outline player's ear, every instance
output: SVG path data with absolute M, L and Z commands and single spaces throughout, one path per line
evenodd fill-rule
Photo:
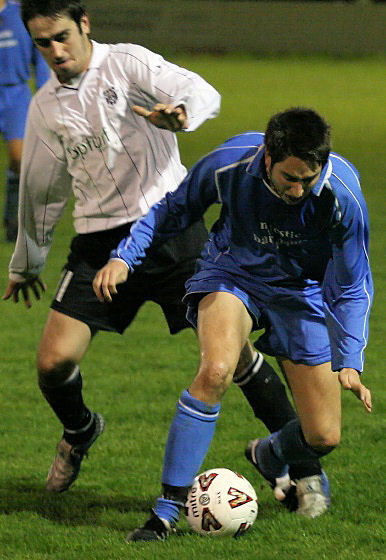
M 268 151 L 265 149 L 264 157 L 265 161 L 265 166 L 267 170 L 269 170 L 271 169 L 271 165 L 272 159 Z
M 82 16 L 80 20 L 80 26 L 83 33 L 87 35 L 89 34 L 91 29 L 90 27 L 90 23 L 89 18 L 87 14 L 82 15 Z

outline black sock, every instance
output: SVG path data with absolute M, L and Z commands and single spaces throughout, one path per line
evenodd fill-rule
M 87 441 L 95 430 L 95 423 L 91 411 L 85 406 L 82 396 L 82 378 L 78 367 L 76 367 L 70 377 L 61 385 L 54 387 L 48 387 L 39 381 L 39 386 L 45 398 L 53 410 L 64 427 L 64 436 L 68 443 L 73 444 L 82 443 Z
M 162 486 L 163 491 L 162 493 L 162 497 L 167 500 L 171 500 L 176 502 L 179 504 L 183 505 L 186 503 L 187 497 L 189 491 L 189 487 L 177 487 L 173 486 L 163 483 Z
M 297 418 L 296 413 L 288 397 L 285 387 L 280 378 L 273 368 L 263 357 L 261 354 L 257 353 L 251 365 L 238 376 L 234 381 L 242 390 L 250 405 L 256 417 L 262 421 L 271 433 L 279 430 L 291 420 Z M 303 478 L 307 476 L 312 476 L 321 473 L 322 468 L 319 460 L 314 460 L 294 465 L 290 465 L 289 473 L 292 480 Z
M 234 378 L 234 382 L 240 387 L 248 401 L 256 417 L 262 421 L 271 433 L 279 430 L 289 421 L 297 417 L 296 413 L 288 398 L 286 389 L 279 376 L 261 354 L 257 354 L 251 365 L 236 378 Z
M 19 178 L 19 174 L 9 169 L 8 168 L 7 173 L 5 196 L 4 207 L 4 221 L 9 222 L 17 222 L 18 216 L 18 208 Z
M 289 470 L 289 475 L 292 480 L 297 480 L 309 476 L 320 475 L 322 471 L 322 467 L 319 459 L 314 461 L 306 462 L 299 464 L 294 465 L 290 465 Z

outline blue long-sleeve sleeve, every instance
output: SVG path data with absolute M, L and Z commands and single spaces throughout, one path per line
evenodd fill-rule
M 49 76 L 49 69 L 39 52 L 34 45 L 21 19 L 20 12 L 20 6 L 18 2 L 8 1 L 5 6 L 0 12 L 0 85 L 19 85 L 28 81 L 31 76 L 31 66 L 33 66 L 35 71 L 35 78 L 37 87 L 43 85 Z
M 326 320 L 330 336 L 332 359 L 332 370 L 337 371 L 344 367 L 350 367 L 362 372 L 364 363 L 364 351 L 367 344 L 368 337 L 370 309 L 373 295 L 373 287 L 368 254 L 368 219 L 366 207 L 360 192 L 354 193 L 350 192 L 347 197 L 342 198 L 342 214 L 341 221 L 332 234 L 332 258 L 329 262 L 326 271 L 323 286 Z

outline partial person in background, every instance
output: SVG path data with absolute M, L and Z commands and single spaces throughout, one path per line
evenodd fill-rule
M 104 423 L 102 416 L 89 410 L 84 403 L 79 365 L 92 339 L 99 330 L 122 333 L 132 322 L 138 310 L 145 301 L 155 301 L 162 308 L 172 334 L 191 326 L 185 318 L 186 307 L 182 300 L 185 282 L 194 272 L 196 262 L 208 235 L 201 218 L 174 239 L 161 243 L 150 252 L 144 262 L 122 287 L 111 305 L 100 304 L 92 288 L 92 280 L 122 238 L 130 234 L 132 225 L 168 192 L 175 190 L 187 172 L 180 160 L 176 132 L 193 131 L 206 120 L 217 115 L 220 105 L 220 97 L 216 90 L 196 74 L 166 61 L 159 55 L 134 44 L 106 45 L 89 40 L 90 22 L 83 4 L 77 0 L 30 0 L 23 3 L 23 20 L 38 48 L 53 71 L 50 80 L 34 98 L 29 115 L 25 141 L 21 179 L 19 235 L 10 265 L 10 280 L 3 298 L 17 301 L 21 292 L 27 306 L 31 306 L 30 291 L 39 297 L 44 284 L 39 275 L 51 246 L 53 231 L 71 194 L 75 196 L 74 225 L 77 232 L 52 305 L 40 344 L 38 356 L 39 387 L 64 427 L 63 437 L 57 447 L 57 453 L 49 473 L 46 489 L 58 493 L 67 490 L 77 477 L 84 455 L 102 432 Z M 239 362 L 240 384 L 255 413 L 272 432 L 296 416 L 282 383 L 273 368 L 247 344 Z M 319 478 L 321 466 L 316 460 L 312 467 L 308 464 L 291 474 L 306 485 L 309 477 Z M 291 501 L 292 507 L 309 516 L 319 514 L 318 493 L 308 494 L 307 508 Z
M 31 91 L 27 81 L 31 78 L 31 67 L 33 67 L 36 87 L 41 87 L 49 77 L 49 68 L 33 43 L 21 20 L 19 3 L 5 0 L 0 0 L 0 131 L 5 141 L 8 154 L 8 168 L 6 174 L 6 184 L 4 200 L 3 222 L 6 240 L 12 242 L 16 240 L 17 232 L 18 191 L 23 138 L 28 108 L 31 97 Z
M 162 482 L 162 494 L 146 524 L 130 533 L 127 540 L 142 541 L 163 540 L 173 531 L 188 491 L 206 455 L 214 433 L 222 398 L 233 378 L 242 351 L 252 330 L 265 329 L 255 344 L 258 349 L 276 358 L 292 392 L 298 415 L 268 437 L 253 439 L 246 448 L 246 457 L 274 489 L 275 494 L 281 494 L 285 483 L 290 484 L 290 467 L 320 459 L 332 451 L 340 442 L 341 422 L 341 388 L 352 391 L 367 411 L 371 412 L 371 393 L 361 381 L 373 288 L 368 256 L 368 215 L 355 166 L 330 149 L 330 127 L 318 113 L 310 109 L 294 108 L 272 116 L 265 133 L 249 132 L 232 138 L 196 163 L 175 192 L 169 193 L 142 218 L 111 255 L 111 259 L 94 278 L 94 290 L 101 301 L 113 301 L 119 284 L 134 272 L 153 245 L 184 230 L 197 220 L 214 203 L 221 204 L 220 216 L 213 228 L 194 275 L 187 283 L 188 318 L 197 330 L 200 348 L 200 363 L 197 374 L 188 389 L 181 393 L 166 445 Z M 327 506 L 330 498 L 326 477 L 320 476 L 319 494 Z M 304 499 L 305 486 L 296 489 L 298 500 Z

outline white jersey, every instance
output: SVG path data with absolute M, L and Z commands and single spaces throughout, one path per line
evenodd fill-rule
M 164 60 L 161 56 L 137 45 L 129 44 L 108 45 L 93 42 L 92 57 L 87 71 L 68 84 L 61 84 L 53 73 L 46 84 L 34 97 L 30 107 L 24 144 L 20 185 L 19 220 L 19 235 L 10 265 L 10 278 L 19 281 L 41 271 L 52 242 L 53 231 L 72 192 L 75 196 L 74 227 L 79 234 L 110 229 L 136 220 L 142 216 L 169 191 L 174 191 L 187 173 L 181 162 L 175 133 L 158 128 L 131 110 L 134 104 L 151 109 L 156 102 L 185 106 L 190 131 L 194 130 L 206 120 L 217 116 L 220 105 L 220 96 L 216 90 L 198 75 Z

